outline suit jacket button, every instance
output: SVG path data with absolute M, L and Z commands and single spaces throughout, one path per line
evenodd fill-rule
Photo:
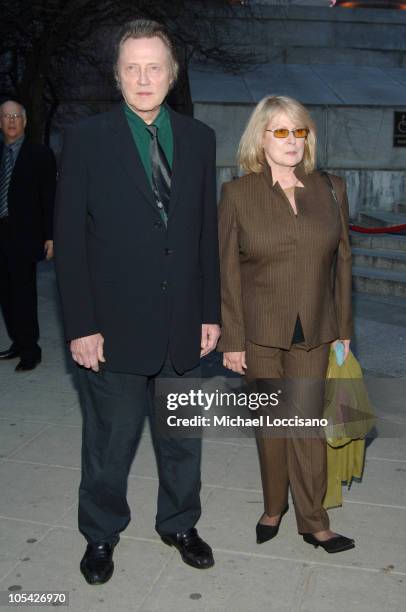
M 168 282 L 167 281 L 163 281 L 161 284 L 161 288 L 162 290 L 166 290 L 168 285 Z
M 155 221 L 153 227 L 156 229 L 160 229 L 162 227 L 162 223 L 159 221 Z

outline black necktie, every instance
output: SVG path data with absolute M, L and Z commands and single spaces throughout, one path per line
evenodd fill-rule
M 157 205 L 161 210 L 164 209 L 166 216 L 168 215 L 171 184 L 171 170 L 167 160 L 157 138 L 157 127 L 154 125 L 150 125 L 146 127 L 152 137 L 149 150 L 150 154 L 152 173 L 152 181 L 153 191 L 157 201 Z

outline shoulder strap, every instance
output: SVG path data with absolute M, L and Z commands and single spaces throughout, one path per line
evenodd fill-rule
M 328 172 L 322 170 L 321 169 L 320 174 L 325 177 L 330 186 L 331 192 L 336 203 L 340 210 L 340 208 L 341 208 L 339 204 L 338 198 L 336 193 L 332 179 Z

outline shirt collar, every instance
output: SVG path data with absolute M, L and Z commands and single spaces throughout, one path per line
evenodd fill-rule
M 24 133 L 22 136 L 12 143 L 8 145 L 7 146 L 4 142 L 6 148 L 13 150 L 12 151 L 14 155 L 20 148 L 25 138 L 25 137 Z
M 139 127 L 147 128 L 149 124 L 148 124 L 127 104 L 124 100 L 124 107 L 126 115 L 132 122 Z M 159 129 L 167 121 L 168 115 L 168 111 L 164 104 L 162 104 L 159 112 L 152 124 L 156 126 Z
M 162 128 L 168 120 L 168 111 L 165 105 L 161 105 L 160 111 L 153 123 L 158 129 Z
M 272 188 L 280 184 L 276 180 L 274 184 L 271 167 L 265 158 L 265 163 L 263 171 L 263 174 L 269 186 Z M 297 179 L 298 179 L 302 182 L 305 187 L 306 185 L 306 180 L 308 176 L 305 170 L 303 162 L 301 162 L 294 168 L 294 173 Z

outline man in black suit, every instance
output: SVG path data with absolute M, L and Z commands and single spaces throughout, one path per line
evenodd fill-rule
M 21 357 L 15 369 L 18 373 L 34 369 L 41 362 L 41 350 L 38 344 L 39 334 L 37 310 L 36 265 L 41 258 L 51 259 L 53 252 L 52 232 L 54 203 L 56 184 L 56 164 L 53 152 L 45 145 L 30 143 L 25 137 L 26 115 L 25 109 L 15 101 L 6 101 L 0 107 L 0 125 L 4 141 L 0 147 L 0 302 L 7 331 L 12 343 L 9 349 L 0 352 L 0 360 L 7 360 Z
M 91 585 L 105 582 L 113 575 L 113 549 L 131 518 L 126 498 L 128 474 L 139 439 L 146 405 L 155 411 L 148 392 L 157 375 L 174 378 L 199 377 L 199 359 L 214 349 L 220 334 L 219 272 L 215 175 L 215 138 L 212 130 L 195 119 L 177 114 L 163 102 L 179 71 L 171 42 L 162 25 L 141 19 L 126 25 L 119 34 L 114 72 L 124 100 L 107 113 L 88 118 L 66 130 L 55 220 L 55 258 L 66 334 L 74 360 L 82 367 L 77 369 L 83 417 L 82 476 L 79 491 L 79 528 L 88 543 L 81 565 L 82 574 Z M 155 527 L 165 543 L 175 546 L 187 564 L 203 569 L 214 565 L 211 547 L 200 538 L 195 527 L 201 513 L 200 496 L 201 479 L 200 472 L 201 440 L 197 438 L 156 437 L 155 446 L 159 476 L 158 508 Z

